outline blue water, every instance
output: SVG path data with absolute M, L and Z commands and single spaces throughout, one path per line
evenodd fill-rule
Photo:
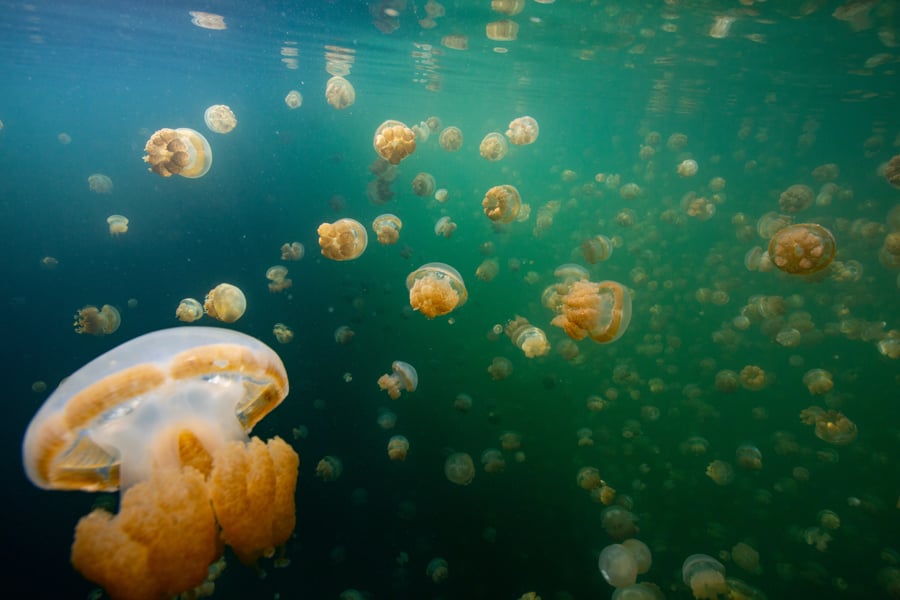
M 635 535 L 650 547 L 654 565 L 637 580 L 656 584 L 667 598 L 692 598 L 680 569 L 689 554 L 704 553 L 722 560 L 727 572 L 771 598 L 894 598 L 885 588 L 899 566 L 897 362 L 880 354 L 876 344 L 900 326 L 897 273 L 877 258 L 900 195 L 878 172 L 900 150 L 896 37 L 900 1 L 871 2 L 868 23 L 837 20 L 840 1 L 728 2 L 525 2 L 515 41 L 487 40 L 484 24 L 502 18 L 487 1 L 447 3 L 433 30 L 421 27 L 425 3 L 371 4 L 337 1 L 293 3 L 0 2 L 0 298 L 7 309 L 2 357 L 6 379 L 4 567 L 9 583 L 38 597 L 84 598 L 95 588 L 68 563 L 74 525 L 94 504 L 97 495 L 38 490 L 23 476 L 20 443 L 28 422 L 59 381 L 102 353 L 146 332 L 180 325 L 173 313 L 182 297 L 199 297 L 224 280 L 244 289 L 249 309 L 232 327 L 271 344 L 287 365 L 291 394 L 253 433 L 287 439 L 300 454 L 296 533 L 287 546 L 288 568 L 263 564 L 265 579 L 226 551 L 227 569 L 217 583 L 216 598 L 336 598 L 349 587 L 380 598 L 517 598 L 529 590 L 551 599 L 609 598 L 613 591 L 596 568 L 599 552 L 615 540 L 601 525 L 602 506 L 575 484 L 579 468 L 594 466 L 638 519 Z M 825 163 L 837 164 L 839 193 L 794 215 L 795 222 L 817 222 L 835 233 L 838 262 L 858 261 L 864 272 L 858 281 L 839 281 L 833 268 L 811 278 L 747 270 L 743 257 L 753 246 L 768 247 L 755 225 L 792 183 L 822 188 L 811 172 Z M 587 267 L 593 281 L 616 280 L 633 290 L 633 315 L 627 332 L 612 345 L 578 341 L 579 358 L 569 361 L 557 352 L 566 337 L 540 299 L 557 266 L 572 261 Z M 413 125 L 433 116 L 464 131 L 463 148 L 452 154 L 440 149 L 435 134 L 399 165 L 392 201 L 376 207 L 366 197 L 374 131 L 387 118 Z M 199 179 L 157 177 L 141 159 L 149 135 L 162 127 L 193 127 L 208 138 L 214 157 L 210 173 Z M 451 315 L 429 320 L 410 309 L 404 280 L 414 268 L 435 260 L 453 265 L 465 278 L 469 301 Z M 367 225 L 387 211 L 404 223 L 397 246 L 381 246 L 370 231 L 368 250 L 354 262 L 332 262 L 318 255 L 317 225 L 346 216 Z M 492 164 L 477 154 L 480 138 L 527 113 L 540 123 L 540 138 Z M 488 187 L 515 184 L 532 210 L 530 220 L 494 228 L 479 205 Z M 840 410 L 858 426 L 859 437 L 846 447 L 826 444 L 798 416 L 810 405 Z M 357 102 L 341 112 L 325 103 L 326 45 L 345 49 Z M 554 350 L 530 360 L 503 335 L 492 340 L 489 331 L 518 314 L 544 330 Z M 84 305 L 109 303 L 123 314 L 120 330 L 103 338 L 73 333 L 71 316 Z M 398 359 L 417 367 L 420 389 L 393 402 L 374 383 Z M 724 393 L 715 386 L 716 373 L 758 364 L 770 375 L 765 390 Z M 522 434 L 522 457 L 505 450 L 506 469 L 497 475 L 482 471 L 479 456 L 507 430 Z M 478 471 L 471 486 L 454 486 L 443 477 L 444 458 L 454 451 L 471 453 Z M 708 197 L 713 176 L 727 180 L 709 221 L 687 216 L 681 198 L 691 192 Z M 785 314 L 741 325 L 736 319 L 757 294 L 787 298 Z M 226 136 L 207 130 L 202 114 L 212 103 L 231 106 L 239 125 Z M 618 243 L 610 260 L 590 266 L 580 251 L 581 242 L 600 233 Z M 430 172 L 450 196 L 445 204 L 413 195 L 410 183 L 418 172 Z M 842 519 L 821 551 L 804 536 L 827 508 Z M 831 394 L 812 396 L 801 379 L 812 368 L 827 369 L 835 381 Z M 759 551 L 760 572 L 745 571 L 727 555 L 741 541 Z M 264 272 L 275 263 L 287 265 L 293 288 L 270 295 Z M 316 463 L 327 454 L 341 458 L 345 472 L 333 483 L 315 478 Z M 740 469 L 734 451 L 746 441 L 762 451 L 763 469 Z M 228 29 L 217 32 L 191 24 L 191 9 L 223 15 Z M 734 481 L 719 487 L 704 472 L 716 459 L 734 464 Z M 809 322 L 800 345 L 786 348 L 774 338 L 785 325 Z M 475 278 L 488 242 L 501 269 L 493 282 Z M 388 461 L 387 440 L 398 433 L 411 441 L 406 462 Z M 435 585 L 424 573 L 434 556 L 449 561 L 450 579 Z M 626 201 L 600 174 L 640 185 L 639 198 Z M 486 370 L 497 355 L 513 362 L 512 376 L 495 382 Z M 307 247 L 301 262 L 281 262 L 280 245 L 295 240 Z M 619 395 L 603 412 L 589 412 L 585 400 L 612 390 Z M 105 219 L 113 213 L 129 217 L 129 232 L 111 238 Z M 433 235 L 434 223 L 446 214 L 459 225 L 450 240 Z M 93 193 L 86 180 L 96 172 L 112 178 L 111 194 Z M 703 436 L 710 446 L 701 457 L 681 451 L 689 436 Z M 295 340 L 281 346 L 271 332 L 276 321 L 293 327 Z M 384 432 L 375 421 L 383 407 L 397 414 L 397 427 Z M 700 164 L 696 177 L 678 177 L 675 166 L 688 157 Z M 346 347 L 334 343 L 333 331 L 348 324 L 357 334 Z M 735 18 L 725 38 L 708 35 L 721 15 Z M 539 210 L 559 206 L 551 226 L 536 231 Z M 291 88 L 303 93 L 303 107 L 289 111 L 282 100 Z M 468 36 L 467 51 L 441 45 L 449 33 Z M 458 393 L 472 395 L 473 409 L 463 414 L 452 407 Z M 680 131 L 689 139 L 681 151 L 667 148 L 666 139 Z M 652 158 L 639 156 L 652 131 L 660 135 Z M 726 292 L 724 304 L 702 301 L 703 290 Z M 282 47 L 297 48 L 296 69 L 282 61 Z M 580 428 L 593 431 L 594 446 L 577 446 Z M 372 20 L 399 26 L 384 34 Z M 55 269 L 41 267 L 46 255 L 59 261 Z M 625 209 L 633 212 L 634 224 L 621 225 Z

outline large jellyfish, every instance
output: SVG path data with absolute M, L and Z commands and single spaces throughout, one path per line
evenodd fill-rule
M 208 142 L 204 136 L 195 130 L 188 128 L 171 129 L 165 128 L 155 132 L 146 143 L 144 161 L 150 164 L 150 170 L 164 177 L 169 177 L 174 174 L 189 178 L 198 178 L 203 176 L 208 172 L 212 162 L 212 152 Z
M 562 298 L 560 309 L 561 313 L 552 320 L 552 324 L 563 329 L 572 339 L 580 340 L 588 336 L 597 343 L 608 343 L 617 340 L 627 330 L 631 317 L 631 297 L 627 289 L 617 282 L 607 281 L 596 283 L 584 280 L 580 280 L 573 283 L 566 294 Z
M 409 291 L 410 304 L 413 308 L 429 318 L 447 314 L 464 305 L 469 296 L 462 278 L 458 271 L 449 265 L 442 263 L 428 263 L 415 270 L 407 276 L 406 284 Z

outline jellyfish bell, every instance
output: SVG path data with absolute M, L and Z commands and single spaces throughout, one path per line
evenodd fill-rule
M 200 11 L 190 11 L 189 14 L 192 18 L 192 24 L 201 28 L 213 30 L 225 30 L 227 27 L 223 16 L 218 14 Z
M 511 339 L 514 344 L 522 350 L 526 357 L 531 358 L 545 355 L 549 352 L 551 348 L 544 331 L 533 325 L 525 318 L 517 315 L 515 319 L 509 321 L 505 329 L 507 336 Z
M 403 361 L 393 361 L 392 366 L 393 374 L 384 374 L 376 381 L 379 388 L 387 392 L 390 397 L 395 400 L 400 397 L 402 391 L 413 392 L 417 389 L 418 381 L 418 376 L 415 368 L 411 365 Z
M 107 335 L 115 332 L 119 327 L 121 323 L 121 319 L 119 311 L 114 307 L 108 304 L 99 309 L 96 306 L 88 305 L 76 312 L 75 316 L 74 329 L 77 334 L 88 334 L 98 336 Z
M 434 177 L 430 173 L 422 172 L 415 176 L 411 183 L 413 192 L 416 195 L 423 198 L 431 196 L 435 192 L 436 184 Z
M 504 184 L 490 188 L 486 193 L 482 201 L 483 210 L 486 216 L 493 221 L 497 222 L 508 223 L 516 219 L 521 206 L 521 198 L 517 189 L 513 185 Z
M 353 105 L 355 101 L 355 89 L 351 83 L 343 77 L 337 75 L 332 77 L 327 81 L 325 93 L 327 103 L 337 110 L 343 110 Z
M 357 259 L 367 248 L 368 236 L 365 227 L 355 219 L 344 218 L 332 223 L 322 223 L 317 230 L 322 256 L 337 261 L 343 261 Z
M 198 178 L 203 176 L 209 171 L 212 161 L 212 152 L 208 142 L 202 134 L 190 128 L 182 128 L 174 129 L 164 128 L 155 132 L 146 143 L 144 161 L 150 164 L 150 170 L 164 177 L 169 177 L 174 174 L 189 178 Z
M 451 482 L 458 485 L 469 485 L 474 478 L 475 472 L 474 462 L 469 454 L 460 452 L 456 452 L 447 457 L 444 468 L 446 478 Z
M 301 107 L 303 99 L 302 100 L 302 95 L 299 91 L 295 90 L 290 90 L 286 96 L 284 100 L 289 109 L 294 110 Z
M 459 150 L 463 142 L 463 136 L 461 130 L 455 126 L 449 126 L 442 130 L 439 136 L 438 141 L 442 149 L 449 152 L 455 152 Z
M 768 248 L 768 253 L 771 260 L 777 268 L 787 273 L 797 275 L 808 275 L 816 273 L 824 269 L 830 265 L 835 255 L 836 249 L 835 238 L 829 230 L 815 223 L 799 223 L 784 227 L 775 232 L 770 241 Z
M 685 559 L 682 568 L 683 582 L 690 588 L 695 598 L 699 600 L 715 600 L 721 595 L 727 594 L 728 588 L 725 579 L 725 567 L 718 561 L 708 555 L 700 554 L 694 554 Z
M 522 116 L 511 121 L 506 132 L 506 136 L 511 144 L 518 145 L 527 145 L 535 142 L 539 134 L 539 126 L 537 122 L 533 117 L 527 116 Z
M 451 217 L 445 215 L 438 220 L 435 225 L 434 228 L 435 235 L 439 237 L 450 238 L 457 228 L 457 224 L 451 220 Z
M 373 137 L 373 146 L 377 154 L 395 166 L 415 151 L 416 147 L 415 133 L 402 122 L 394 120 L 386 120 L 377 128 Z
M 426 263 L 408 275 L 406 282 L 409 292 L 410 304 L 413 308 L 429 318 L 445 315 L 462 306 L 467 302 L 468 294 L 463 279 L 457 270 L 451 266 L 444 263 Z
M 100 194 L 110 194 L 113 189 L 113 182 L 106 174 L 95 173 L 88 177 L 89 188 L 94 192 Z
M 395 215 L 387 213 L 377 216 L 373 221 L 372 228 L 376 235 L 377 241 L 384 245 L 391 245 L 396 244 L 399 239 L 400 230 L 402 229 L 402 221 Z
M 109 232 L 111 236 L 116 237 L 128 231 L 129 218 L 119 215 L 112 215 L 107 218 L 107 222 L 109 227 Z
M 387 449 L 390 460 L 395 461 L 405 461 L 410 445 L 408 439 L 404 436 L 398 435 L 390 438 Z
M 612 281 L 605 281 L 597 283 L 584 280 L 574 282 L 562 298 L 561 311 L 550 323 L 561 328 L 573 339 L 578 340 L 588 337 L 598 343 L 611 343 L 620 338 L 628 327 L 632 314 L 630 293 L 619 283 Z
M 215 319 L 228 323 L 233 323 L 242 317 L 246 309 L 246 297 L 240 288 L 228 283 L 221 283 L 211 290 L 205 298 L 204 307 L 206 314 Z
M 222 134 L 226 134 L 232 131 L 237 125 L 237 120 L 232 110 L 227 105 L 221 104 L 208 106 L 204 114 L 204 122 L 211 131 Z
M 495 162 L 504 158 L 507 152 L 507 139 L 501 134 L 497 132 L 490 132 L 482 140 L 479 146 L 479 151 L 482 157 L 489 161 Z
M 607 583 L 616 588 L 626 587 L 635 583 L 638 572 L 638 564 L 633 555 L 627 548 L 620 544 L 611 544 L 601 551 L 599 559 L 599 569 Z
M 180 301 L 175 314 L 178 320 L 189 323 L 199 320 L 204 315 L 204 310 L 200 302 L 193 298 L 185 298 Z

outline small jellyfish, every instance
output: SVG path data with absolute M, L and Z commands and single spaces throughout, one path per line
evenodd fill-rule
M 789 274 L 809 275 L 825 269 L 832 261 L 836 251 L 835 240 L 830 231 L 820 225 L 813 223 L 800 223 L 785 227 L 777 231 L 771 239 L 768 248 L 768 254 L 777 268 Z
M 445 315 L 462 306 L 467 302 L 468 294 L 463 279 L 457 270 L 445 263 L 427 263 L 414 271 L 407 277 L 406 284 L 409 291 L 409 301 L 413 309 L 419 311 L 428 318 Z
M 395 400 L 399 398 L 402 391 L 413 392 L 416 390 L 418 382 L 418 376 L 414 367 L 406 362 L 400 361 L 393 361 L 392 366 L 393 374 L 384 374 L 376 381 L 379 388 L 386 391 L 391 398 Z
M 485 29 L 487 38 L 494 41 L 513 41 L 517 39 L 518 29 L 518 24 L 514 21 L 506 19 L 487 23 Z
M 191 22 L 194 25 L 201 28 L 213 30 L 223 30 L 227 29 L 224 16 L 212 13 L 201 11 L 189 11 L 189 14 L 192 18 Z
M 759 563 L 759 553 L 752 547 L 746 543 L 740 542 L 735 545 L 731 550 L 731 555 L 732 561 L 742 569 L 751 573 L 760 573 L 761 569 Z
M 502 380 L 507 378 L 513 373 L 513 366 L 511 362 L 504 357 L 494 357 L 491 364 L 487 370 L 493 380 Z
M 386 431 L 393 429 L 396 425 L 397 419 L 397 415 L 391 411 L 383 408 L 380 408 L 378 414 L 376 421 L 380 428 Z
M 451 482 L 458 485 L 469 485 L 472 481 L 475 475 L 475 469 L 473 461 L 469 454 L 461 452 L 456 452 L 447 457 L 444 467 L 444 472 L 447 479 Z
M 232 110 L 227 105 L 221 104 L 209 106 L 204 113 L 204 120 L 207 126 L 211 131 L 222 134 L 226 134 L 232 131 L 237 125 L 237 120 Z
M 273 333 L 279 343 L 286 344 L 292 341 L 294 337 L 294 332 L 286 325 L 282 323 L 276 323 L 273 327 Z
M 553 318 L 550 324 L 562 328 L 572 339 L 579 340 L 588 337 L 598 343 L 607 343 L 614 342 L 622 336 L 628 327 L 631 317 L 631 294 L 620 284 L 613 281 L 591 282 L 582 279 L 573 283 L 566 294 L 561 298 L 560 314 Z
M 503 449 L 509 451 L 515 451 L 520 449 L 522 438 L 521 434 L 515 431 L 505 431 L 500 435 L 499 440 Z
M 643 541 L 632 538 L 624 541 L 620 544 L 624 547 L 632 554 L 637 564 L 637 573 L 642 574 L 647 572 L 652 564 L 652 555 L 648 546 Z
M 292 280 L 287 277 L 288 269 L 282 265 L 275 265 L 266 270 L 266 277 L 269 281 L 268 288 L 271 293 L 278 293 L 284 290 L 292 287 Z
M 113 306 L 106 304 L 100 309 L 92 305 L 88 305 L 76 312 L 75 316 L 74 329 L 77 334 L 88 334 L 98 336 L 107 335 L 115 332 L 119 327 L 121 323 L 121 319 L 119 311 Z
M 409 448 L 409 442 L 405 436 L 397 435 L 390 438 L 387 448 L 389 458 L 393 461 L 405 461 Z
M 324 457 L 317 463 L 315 475 L 323 481 L 328 482 L 334 481 L 340 477 L 342 473 L 342 461 L 337 457 L 328 455 Z
M 373 137 L 373 147 L 378 154 L 392 165 L 396 165 L 415 151 L 416 147 L 415 133 L 403 123 L 395 120 L 387 120 L 377 128 Z
M 739 467 L 749 470 L 761 470 L 763 465 L 761 452 L 754 444 L 746 443 L 739 446 L 736 451 L 736 461 Z
M 739 376 L 741 384 L 746 390 L 759 391 L 766 387 L 768 380 L 765 371 L 760 367 L 756 365 L 747 365 L 741 369 Z
M 633 537 L 638 531 L 636 524 L 637 517 L 632 512 L 621 506 L 609 506 L 602 511 L 601 516 L 601 524 L 604 530 L 615 540 L 624 540 Z
M 728 589 L 725 579 L 725 567 L 718 561 L 708 555 L 700 554 L 695 554 L 690 556 L 684 561 L 682 569 L 683 581 L 690 588 L 696 600 L 717 600 L 720 595 L 727 595 Z
M 204 304 L 204 309 L 209 316 L 218 320 L 228 323 L 232 323 L 240 319 L 246 309 L 246 298 L 243 292 L 237 287 L 231 284 L 225 283 L 221 283 L 211 290 L 206 296 Z
M 616 588 L 626 587 L 635 583 L 638 572 L 637 562 L 630 551 L 620 544 L 611 544 L 601 551 L 599 559 L 599 569 L 605 580 L 612 586 Z
M 355 335 L 355 333 L 349 326 L 344 325 L 337 327 L 334 333 L 334 338 L 336 343 L 343 345 L 349 344 L 352 340 Z
M 89 188 L 94 192 L 100 194 L 110 194 L 113 189 L 113 182 L 106 174 L 93 174 L 88 177 Z
M 460 412 L 465 413 L 472 409 L 473 401 L 470 395 L 464 393 L 460 393 L 455 397 L 453 404 L 454 409 Z
M 706 475 L 718 485 L 723 486 L 730 484 L 734 479 L 734 471 L 732 466 L 727 462 L 720 460 L 714 460 L 706 467 Z
M 346 78 L 339 76 L 332 76 L 326 84 L 325 96 L 328 104 L 338 110 L 343 110 L 354 104 L 355 100 L 355 90 L 352 84 Z
M 576 432 L 577 442 L 578 447 L 589 447 L 594 445 L 593 436 L 593 432 L 590 428 L 582 427 Z
M 896 188 L 900 188 L 900 154 L 899 154 L 892 157 L 887 163 L 884 170 L 884 178 L 889 184 Z
M 175 316 L 180 321 L 188 323 L 196 321 L 203 317 L 204 312 L 203 307 L 198 300 L 191 298 L 186 298 L 181 300 L 176 310 Z
M 428 563 L 426 570 L 427 577 L 437 584 L 444 583 L 449 576 L 448 564 L 446 560 L 437 556 Z
M 440 147 L 449 152 L 455 152 L 459 150 L 463 142 L 463 138 L 461 130 L 455 126 L 450 126 L 441 131 L 438 139 Z
M 677 173 L 682 177 L 692 177 L 696 175 L 698 171 L 698 164 L 695 160 L 691 159 L 686 159 L 681 162 L 677 167 Z
M 823 509 L 819 513 L 817 518 L 821 527 L 825 529 L 834 531 L 840 528 L 841 524 L 840 518 L 834 511 Z
M 597 235 L 582 242 L 581 247 L 582 253 L 586 261 L 590 264 L 595 264 L 607 260 L 612 256 L 613 250 L 613 245 L 610 239 L 604 235 Z
M 302 103 L 302 96 L 300 92 L 296 90 L 290 90 L 286 96 L 284 100 L 289 109 L 293 110 L 301 107 Z
M 498 161 L 504 158 L 507 152 L 508 147 L 506 138 L 501 134 L 497 132 L 491 132 L 486 135 L 481 142 L 479 147 L 479 151 L 482 157 L 489 161 Z
M 830 391 L 833 387 L 833 382 L 831 373 L 823 369 L 811 369 L 804 374 L 803 379 L 804 384 L 812 395 L 823 395 Z
M 373 220 L 372 229 L 376 234 L 376 238 L 379 243 L 383 245 L 391 245 L 396 244 L 399 239 L 399 234 L 402 227 L 402 222 L 396 215 L 387 213 L 378 216 Z
M 506 466 L 505 459 L 501 451 L 495 448 L 488 448 L 482 452 L 481 461 L 484 471 L 488 473 L 495 474 L 504 471 Z
M 801 184 L 794 184 L 781 193 L 779 199 L 779 206 L 782 212 L 788 214 L 794 214 L 808 208 L 812 203 L 816 193 L 808 186 Z
M 109 227 L 109 232 L 111 236 L 116 237 L 128 231 L 129 218 L 119 215 L 112 215 L 107 218 L 107 222 Z
M 526 357 L 531 358 L 545 355 L 549 352 L 551 348 L 545 333 L 539 328 L 533 325 L 525 318 L 517 315 L 516 318 L 508 322 L 505 329 L 506 335 L 511 339 L 514 344 L 522 350 Z
M 539 134 L 539 127 L 537 122 L 533 117 L 527 116 L 517 118 L 510 122 L 506 134 L 509 142 L 515 145 L 527 145 L 533 143 L 537 138 Z
M 212 161 L 212 151 L 206 138 L 198 132 L 189 128 L 183 128 L 173 129 L 165 128 L 155 132 L 146 143 L 144 161 L 150 164 L 150 170 L 164 177 L 169 177 L 173 174 L 188 178 L 198 178 L 203 176 L 209 171 Z
M 583 467 L 576 473 L 576 481 L 577 485 L 586 491 L 590 491 L 601 486 L 603 483 L 598 470 L 594 467 Z
M 441 189 L 436 190 L 434 196 L 435 200 L 439 202 L 439 203 L 443 203 L 447 201 L 449 193 L 447 189 L 443 188 L 439 188 Z
M 499 262 L 495 259 L 491 258 L 487 258 L 476 268 L 476 278 L 481 281 L 488 282 L 492 281 L 497 275 L 499 271 Z
M 368 238 L 365 227 L 355 219 L 344 218 L 332 223 L 322 223 L 317 230 L 322 256 L 337 261 L 343 261 L 356 259 L 366 250 Z
M 281 259 L 287 261 L 298 261 L 302 259 L 305 253 L 304 245 L 296 241 L 291 243 L 284 243 L 281 247 Z
M 425 198 L 434 194 L 436 187 L 436 183 L 434 177 L 430 173 L 420 172 L 413 179 L 411 184 L 413 192 L 417 196 Z
M 524 0 L 491 0 L 491 9 L 497 12 L 511 16 L 519 14 L 523 9 L 525 4 Z
M 504 184 L 490 188 L 485 195 L 482 201 L 482 205 L 485 215 L 493 221 L 507 223 L 511 222 L 515 219 L 519 212 L 521 204 L 521 198 L 517 189 L 513 186 Z
M 49 256 L 44 256 L 40 261 L 40 265 L 42 269 L 49 270 L 53 270 L 58 266 L 59 262 L 55 257 Z
M 452 218 L 448 216 L 442 216 L 436 223 L 434 228 L 435 236 L 442 237 L 449 239 L 456 230 L 458 225 L 450 219 Z

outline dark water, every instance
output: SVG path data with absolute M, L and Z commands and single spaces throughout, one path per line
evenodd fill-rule
M 486 1 L 447 3 L 435 29 L 422 28 L 425 4 L 250 3 L 2 3 L 0 17 L 0 241 L 4 263 L 0 297 L 7 309 L 2 359 L 6 378 L 4 571 L 37 597 L 86 597 L 93 588 L 67 561 L 74 525 L 97 499 L 91 494 L 39 491 L 23 477 L 20 443 L 30 418 L 59 381 L 93 358 L 140 334 L 173 326 L 177 303 L 227 280 L 246 291 L 248 313 L 232 327 L 273 345 L 287 366 L 292 393 L 253 433 L 288 439 L 301 456 L 296 536 L 287 546 L 291 565 L 261 578 L 230 555 L 215 598 L 335 598 L 351 587 L 377 598 L 516 598 L 531 590 L 546 598 L 609 598 L 612 590 L 597 569 L 597 555 L 614 540 L 600 523 L 604 507 L 575 484 L 579 468 L 592 465 L 638 518 L 638 537 L 650 546 L 654 565 L 640 577 L 673 598 L 692 598 L 680 575 L 683 559 L 697 552 L 718 557 L 728 572 L 771 598 L 890 598 L 883 580 L 900 561 L 898 502 L 898 368 L 876 345 L 900 326 L 897 274 L 877 258 L 899 196 L 877 171 L 898 150 L 897 1 L 854 2 L 870 22 L 834 19 L 841 2 L 567 2 L 543 5 L 529 0 L 520 15 L 517 41 L 487 40 L 484 23 L 500 18 Z M 754 246 L 767 247 L 755 224 L 793 183 L 823 188 L 811 171 L 826 162 L 838 165 L 837 194 L 794 215 L 795 222 L 818 222 L 835 233 L 838 262 L 858 261 L 864 273 L 857 281 L 841 281 L 833 269 L 814 279 L 747 270 L 743 256 Z M 625 335 L 610 346 L 578 341 L 579 358 L 567 361 L 557 351 L 566 337 L 540 299 L 558 264 L 582 263 L 595 281 L 614 279 L 633 289 L 633 317 Z M 376 207 L 366 197 L 374 129 L 387 118 L 415 124 L 432 115 L 464 131 L 463 149 L 445 153 L 434 135 L 400 164 L 390 203 Z M 148 136 L 161 127 L 193 127 L 208 137 L 215 158 L 203 179 L 159 178 L 140 160 Z M 357 261 L 336 263 L 318 256 L 316 226 L 346 216 L 368 225 L 381 212 L 396 213 L 405 223 L 397 246 L 375 243 Z M 429 320 L 409 309 L 405 278 L 415 267 L 434 260 L 452 264 L 465 278 L 470 300 L 450 316 Z M 540 122 L 540 138 L 491 164 L 477 154 L 480 138 L 526 113 Z M 480 208 L 485 190 L 501 183 L 515 184 L 533 211 L 527 221 L 494 228 Z M 844 447 L 820 441 L 797 415 L 811 404 L 841 411 L 858 426 L 859 438 Z M 338 112 L 324 102 L 327 45 L 353 56 L 349 76 L 357 94 L 354 106 Z M 544 330 L 554 348 L 547 356 L 527 360 L 505 335 L 491 341 L 489 330 L 519 314 Z M 71 331 L 72 313 L 87 304 L 118 306 L 123 325 L 109 337 L 78 336 Z M 374 383 L 398 359 L 418 368 L 419 390 L 392 402 Z M 764 390 L 723 393 L 714 385 L 718 371 L 758 364 L 769 376 Z M 270 295 L 264 272 L 279 261 L 280 244 L 296 240 L 306 245 L 307 257 L 287 264 L 293 288 Z M 507 451 L 503 473 L 484 473 L 479 458 L 507 430 L 521 433 L 523 456 Z M 453 451 L 470 453 L 479 469 L 471 486 L 455 486 L 443 477 L 443 459 Z M 727 180 L 708 221 L 687 216 L 681 198 L 691 192 L 711 198 L 711 178 Z M 202 112 L 216 103 L 229 104 L 240 122 L 227 136 L 206 130 Z M 409 183 L 418 172 L 430 172 L 451 195 L 445 204 L 414 196 Z M 787 298 L 784 314 L 735 322 L 759 294 Z M 806 542 L 823 509 L 837 512 L 841 524 L 824 550 Z M 609 261 L 588 265 L 579 244 L 600 233 L 619 243 Z M 813 367 L 831 372 L 835 388 L 825 396 L 812 396 L 801 379 Z M 740 541 L 759 551 L 761 572 L 747 572 L 726 555 Z M 315 478 L 315 465 L 325 454 L 341 457 L 344 475 L 329 484 Z M 222 14 L 229 28 L 218 32 L 191 25 L 189 9 Z M 746 441 L 762 451 L 762 470 L 739 468 L 734 451 Z M 639 198 L 625 201 L 615 187 L 594 180 L 601 172 L 641 186 Z M 386 443 L 396 433 L 410 439 L 410 456 L 402 464 L 388 461 Z M 704 472 L 716 458 L 734 464 L 734 481 L 719 487 Z M 501 270 L 490 283 L 474 277 L 489 241 Z M 437 586 L 424 573 L 433 557 L 447 559 L 451 577 Z M 486 370 L 496 355 L 513 361 L 512 376 L 495 382 Z M 105 219 L 116 212 L 131 219 L 127 234 L 111 238 Z M 97 172 L 113 179 L 110 195 L 91 192 L 86 179 Z M 450 240 L 433 235 L 433 225 L 446 214 L 459 225 Z M 588 411 L 585 400 L 612 390 L 619 396 L 601 412 Z M 276 321 L 294 328 L 294 342 L 281 346 L 271 333 Z M 445 49 L 440 40 L 447 34 L 467 34 L 469 50 Z M 804 333 L 798 346 L 786 347 L 774 338 L 793 325 Z M 693 435 L 708 440 L 705 455 L 685 454 L 682 444 Z M 708 35 L 717 15 L 735 18 L 725 38 Z M 396 429 L 384 432 L 375 421 L 382 407 L 397 413 Z M 675 167 L 687 157 L 701 165 L 695 178 L 678 177 Z M 559 204 L 551 225 L 538 230 L 538 212 L 552 202 Z M 356 330 L 352 344 L 337 345 L 332 332 L 342 324 Z M 289 111 L 282 100 L 291 88 L 303 93 L 303 107 Z M 678 131 L 689 138 L 683 150 L 668 149 L 665 140 Z M 639 155 L 651 131 L 660 133 L 653 157 Z M 459 392 L 475 402 L 465 415 L 452 407 Z M 297 48 L 295 70 L 282 60 L 282 47 Z M 577 446 L 580 428 L 592 430 L 594 446 Z M 703 299 L 704 290 L 724 292 L 720 304 Z M 45 255 L 59 260 L 56 269 L 41 268 Z M 624 209 L 633 211 L 634 224 L 622 226 Z M 47 382 L 48 392 L 31 392 L 35 381 Z

